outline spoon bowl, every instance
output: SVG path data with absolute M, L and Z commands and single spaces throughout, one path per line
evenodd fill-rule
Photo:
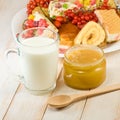
M 72 101 L 71 97 L 68 95 L 59 95 L 57 96 L 52 97 L 48 100 L 48 104 L 53 107 L 56 108 L 60 108 L 62 105 L 64 107 L 70 104 Z

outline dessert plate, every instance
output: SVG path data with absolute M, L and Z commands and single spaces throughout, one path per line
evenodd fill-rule
M 27 19 L 26 8 L 23 8 L 23 9 L 16 13 L 13 17 L 11 27 L 12 29 L 12 33 L 15 41 L 17 39 L 16 36 L 16 35 L 22 31 L 23 29 L 22 30 L 22 25 L 25 19 Z M 104 53 L 107 53 L 115 51 L 120 50 L 120 41 L 116 41 L 118 42 L 114 42 L 110 44 L 107 44 L 105 48 L 103 48 Z M 59 57 L 64 57 L 64 53 L 68 48 L 68 46 L 61 46 L 60 44 L 59 53 Z

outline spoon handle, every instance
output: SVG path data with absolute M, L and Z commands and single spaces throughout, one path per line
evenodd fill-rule
M 115 84 L 110 86 L 109 86 L 96 89 L 88 91 L 84 93 L 71 95 L 72 102 L 77 101 L 81 99 L 84 99 L 85 98 L 94 96 L 107 93 L 110 92 L 118 90 L 120 90 L 120 84 Z

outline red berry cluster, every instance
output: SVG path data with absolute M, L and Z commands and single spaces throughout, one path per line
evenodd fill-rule
M 44 8 L 48 8 L 48 7 L 50 0 L 30 0 L 28 4 L 27 5 L 27 13 L 28 15 L 32 13 L 33 9 L 38 6 L 40 6 Z
M 46 20 L 44 19 L 40 19 L 39 21 L 35 21 L 30 19 L 31 20 L 27 19 L 24 23 L 23 25 L 23 29 L 26 29 L 34 27 L 48 27 L 48 24 Z
M 32 13 L 33 9 L 37 6 L 37 4 L 35 0 L 30 0 L 28 4 L 27 5 L 27 13 L 28 15 Z
M 53 22 L 54 25 L 58 28 L 60 28 L 63 23 L 66 23 L 66 18 L 62 16 L 56 16 L 56 17 Z
M 109 0 L 103 0 L 103 2 L 101 6 L 97 8 L 100 9 L 111 9 L 111 6 L 109 6 L 108 1 Z
M 45 19 L 40 19 L 38 22 L 38 26 L 36 27 L 48 27 L 49 25 Z
M 76 12 L 73 11 L 75 10 L 69 9 L 66 11 L 65 10 L 65 15 L 73 24 L 78 25 L 76 26 L 80 29 L 82 29 L 85 24 L 90 21 L 98 22 L 98 18 L 97 17 L 94 13 L 94 11 L 82 11 L 80 10 Z
M 107 10 L 111 9 L 111 7 L 107 5 L 103 4 L 100 8 L 97 9 L 101 9 L 104 10 L 107 9 Z

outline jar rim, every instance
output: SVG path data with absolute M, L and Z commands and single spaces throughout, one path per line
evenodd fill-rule
M 74 66 L 78 66 L 83 67 L 92 66 L 97 64 L 101 62 L 104 58 L 104 53 L 102 49 L 100 47 L 92 45 L 76 45 L 71 47 L 65 52 L 64 56 L 64 60 L 65 60 L 70 64 Z M 91 63 L 82 64 L 73 62 L 72 61 L 67 58 L 69 57 L 67 57 L 70 52 L 76 49 L 85 49 L 94 50 L 102 54 L 101 55 L 101 56 L 98 60 Z

